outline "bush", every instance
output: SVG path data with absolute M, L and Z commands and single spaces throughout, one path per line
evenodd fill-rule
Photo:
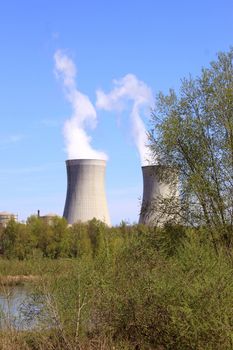
M 98 221 L 94 220 L 87 225 L 77 224 L 66 230 L 66 236 L 61 233 L 57 237 L 67 237 L 66 254 L 78 258 L 37 259 L 19 262 L 3 260 L 0 265 L 0 274 L 35 274 L 41 276 L 41 283 L 35 288 L 34 300 L 42 297 L 44 304 L 44 312 L 42 320 L 41 345 L 44 332 L 56 348 L 67 349 L 93 349 L 97 348 L 110 349 L 114 346 L 118 349 L 157 349 L 188 350 L 233 349 L 233 327 L 232 305 L 233 299 L 233 282 L 232 257 L 229 250 L 223 246 L 217 254 L 209 239 L 205 227 L 194 229 L 177 226 L 167 226 L 163 228 L 151 228 L 140 225 L 131 226 L 124 224 L 110 229 Z M 62 239 L 55 241 L 59 245 Z M 36 341 L 31 334 L 30 339 Z M 95 346 L 90 344 L 100 344 Z

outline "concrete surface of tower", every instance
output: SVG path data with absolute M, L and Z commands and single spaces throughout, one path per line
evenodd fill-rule
M 159 165 L 151 165 L 147 166 L 142 166 L 143 180 L 143 196 L 139 222 L 140 223 L 148 225 L 154 225 L 161 226 L 168 222 L 172 220 L 177 222 L 177 211 L 174 210 L 178 208 L 175 208 L 172 203 L 178 203 L 179 198 L 178 183 L 178 174 L 176 170 L 165 166 Z M 167 210 L 164 200 L 167 200 L 170 205 L 169 210 Z
M 82 222 L 86 222 L 91 219 L 95 218 L 104 222 L 108 225 L 111 225 L 110 220 L 105 190 L 105 178 L 106 162 L 105 160 L 89 159 L 75 159 L 66 161 L 67 173 L 67 192 L 65 206 L 63 215 L 67 220 L 70 225 L 78 221 Z

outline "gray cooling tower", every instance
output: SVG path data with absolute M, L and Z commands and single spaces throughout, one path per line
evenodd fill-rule
M 140 223 L 148 225 L 154 225 L 161 226 L 167 222 L 171 221 L 174 217 L 175 209 L 173 204 L 175 199 L 177 205 L 178 197 L 178 180 L 177 171 L 168 167 L 160 165 L 155 165 L 151 166 L 142 166 L 143 180 L 143 197 L 140 215 L 139 222 Z
M 78 221 L 85 222 L 94 218 L 95 218 L 104 222 L 108 225 L 110 225 L 110 221 L 105 191 L 105 176 L 106 162 L 105 160 L 85 159 L 66 160 L 67 174 L 67 181 L 68 183 L 65 207 L 63 216 L 66 218 L 68 223 L 72 224 Z

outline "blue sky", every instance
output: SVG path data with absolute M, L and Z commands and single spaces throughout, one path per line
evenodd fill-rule
M 53 212 L 62 215 L 66 193 L 66 171 L 64 162 L 66 158 L 63 131 L 64 122 L 71 116 L 71 106 L 65 97 L 61 82 L 56 79 L 54 72 L 54 55 L 57 50 L 63 50 L 75 63 L 77 70 L 76 87 L 95 104 L 97 88 L 107 92 L 113 88 L 112 80 L 121 78 L 130 73 L 150 87 L 154 95 L 160 91 L 167 92 L 170 87 L 176 90 L 180 87 L 180 79 L 190 74 L 194 76 L 200 74 L 201 68 L 216 58 L 217 51 L 227 51 L 232 43 L 233 33 L 233 2 L 228 0 L 166 1 L 146 0 L 142 1 L 122 0 L 115 1 L 99 0 L 9 0 L 0 2 L 0 41 L 1 45 L 0 84 L 1 101 L 0 106 L 0 150 L 1 154 L 0 173 L 0 211 L 6 210 L 18 213 L 21 220 L 40 209 L 42 213 Z M 114 225 L 123 219 L 132 222 L 137 221 L 142 193 L 142 180 L 140 159 L 132 137 L 132 127 L 129 120 L 130 102 L 124 113 L 98 110 L 98 126 L 90 132 L 93 147 L 106 151 L 109 158 L 106 177 L 107 193 L 111 218 Z M 145 125 L 149 125 L 149 112 L 144 118 Z

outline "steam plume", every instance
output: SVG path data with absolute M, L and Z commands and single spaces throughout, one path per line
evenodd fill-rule
M 133 105 L 131 113 L 131 118 L 133 130 L 133 134 L 134 140 L 138 150 L 140 157 L 142 165 L 151 164 L 151 157 L 150 152 L 147 146 L 148 140 L 146 129 L 144 123 L 142 119 L 143 107 L 149 107 L 152 103 L 152 92 L 150 88 L 143 82 L 137 79 L 136 75 L 128 74 L 122 78 L 118 80 L 113 80 L 114 88 L 107 94 L 100 90 L 96 92 L 97 98 L 96 105 L 98 108 L 110 111 L 115 110 L 123 110 L 125 107 L 125 102 L 132 101 Z
M 72 60 L 66 55 L 59 50 L 54 54 L 55 66 L 55 74 L 62 82 L 64 87 L 65 95 L 72 107 L 72 115 L 65 123 L 63 133 L 64 131 L 65 142 L 68 159 L 82 158 L 101 159 L 107 159 L 106 153 L 95 150 L 91 147 L 91 137 L 86 133 L 86 128 L 95 128 L 97 123 L 97 118 L 96 111 L 88 96 L 85 95 L 77 89 L 75 80 L 76 78 L 76 67 Z

